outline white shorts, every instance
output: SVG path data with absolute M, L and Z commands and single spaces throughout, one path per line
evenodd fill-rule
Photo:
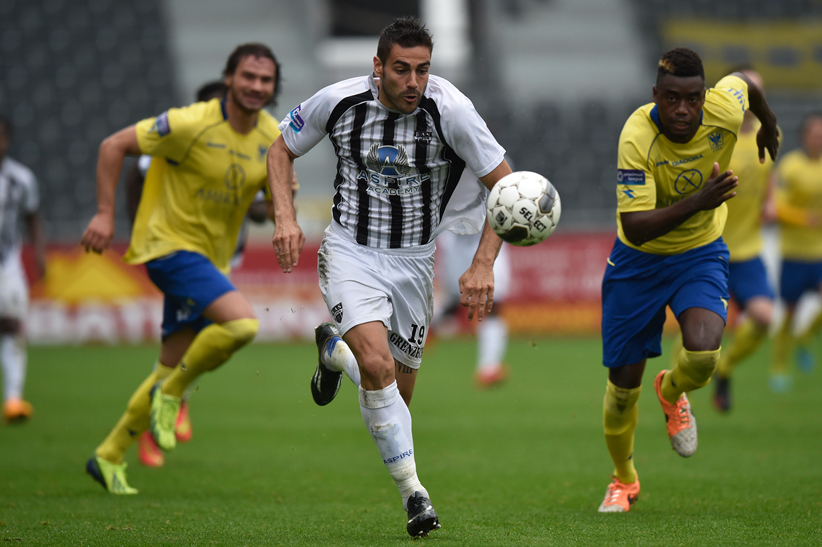
M 389 345 L 394 359 L 411 368 L 419 368 L 433 310 L 434 243 L 409 249 L 375 249 L 359 245 L 334 222 L 326 229 L 318 254 L 319 286 L 328 309 L 342 335 L 355 326 L 374 321 L 380 321 L 387 327 Z
M 444 231 L 437 239 L 437 244 L 442 267 L 438 268 L 439 274 L 443 276 L 443 286 L 450 303 L 460 299 L 459 279 L 470 267 L 479 244 L 481 234 L 469 235 L 457 235 L 449 231 Z M 502 304 L 510 293 L 511 275 L 511 264 L 507 244 L 503 243 L 499 254 L 494 264 L 494 302 Z
M 10 252 L 5 261 L 0 264 L 0 318 L 9 318 L 23 321 L 27 316 L 29 295 L 27 283 L 19 252 Z

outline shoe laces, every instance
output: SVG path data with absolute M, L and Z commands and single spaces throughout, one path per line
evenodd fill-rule
M 687 400 L 684 396 L 680 396 L 675 405 L 675 411 L 674 415 L 677 417 L 680 424 L 684 429 L 690 426 L 690 419 L 691 415 L 688 404 Z

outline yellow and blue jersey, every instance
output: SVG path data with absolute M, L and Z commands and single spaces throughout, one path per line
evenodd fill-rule
M 728 212 L 727 221 L 722 236 L 729 249 L 731 260 L 735 262 L 747 261 L 759 255 L 763 247 L 762 230 L 762 213 L 774 165 L 768 153 L 765 162 L 760 164 L 756 136 L 760 125 L 757 119 L 751 131 L 740 134 L 729 167 L 739 179 L 735 197 L 727 201 Z
M 810 215 L 822 220 L 822 159 L 813 160 L 802 150 L 796 150 L 783 156 L 777 166 L 778 183 L 776 196 L 781 236 L 781 250 L 783 259 L 801 261 L 822 261 L 822 226 L 814 226 L 807 221 Z
M 633 245 L 624 235 L 620 217 L 620 213 L 664 208 L 690 196 L 701 189 L 711 175 L 714 162 L 719 163 L 721 173 L 728 168 L 745 111 L 748 107 L 748 90 L 746 82 L 731 74 L 719 81 L 714 88 L 707 90 L 698 131 L 690 141 L 684 144 L 671 142 L 663 135 L 656 105 L 652 103 L 642 106 L 630 116 L 623 129 L 619 139 L 617 186 L 618 205 L 617 210 L 618 237 L 625 245 L 644 252 L 665 255 L 678 254 L 714 241 L 722 235 L 727 215 L 727 206 L 723 204 L 715 209 L 696 213 L 672 231 L 640 246 Z
M 237 133 L 228 122 L 224 103 L 217 99 L 170 110 L 156 117 L 146 119 L 135 124 L 140 152 L 156 157 L 146 176 L 143 194 L 134 224 L 130 246 L 125 256 L 126 262 L 133 264 L 143 263 L 177 251 L 189 251 L 205 255 L 223 273 L 228 274 L 239 231 L 249 206 L 261 188 L 268 194 L 266 166 L 267 150 L 279 135 L 278 122 L 265 111 L 260 111 L 255 128 L 246 135 Z

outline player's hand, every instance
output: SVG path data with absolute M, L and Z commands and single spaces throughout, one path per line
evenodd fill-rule
M 493 267 L 482 267 L 472 263 L 471 267 L 459 278 L 459 284 L 461 296 L 460 301 L 461 305 L 468 307 L 468 313 L 467 317 L 470 322 L 476 313 L 478 321 L 482 321 L 485 315 L 491 313 L 493 306 L 494 284 L 494 278 Z
M 777 157 L 780 143 L 779 138 L 780 133 L 778 127 L 766 128 L 764 125 L 758 130 L 756 138 L 759 154 L 760 163 L 765 163 L 765 151 L 767 150 L 772 160 L 775 161 Z
M 97 213 L 91 220 L 82 237 L 81 244 L 87 252 L 92 251 L 99 254 L 104 250 L 108 248 L 114 233 L 114 219 L 113 215 L 104 213 Z
M 297 264 L 301 252 L 305 242 L 305 238 L 303 233 L 297 222 L 293 221 L 279 222 L 276 224 L 272 242 L 276 255 L 277 260 L 284 273 L 290 273 Z
M 729 170 L 719 174 L 719 163 L 714 163 L 711 177 L 707 180 L 702 189 L 694 196 L 697 201 L 699 210 L 709 210 L 714 209 L 719 206 L 725 201 L 735 196 L 736 192 L 732 191 L 738 186 L 738 177 L 733 176 L 733 171 Z

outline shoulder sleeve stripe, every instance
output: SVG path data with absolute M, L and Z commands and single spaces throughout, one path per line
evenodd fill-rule
M 326 125 L 326 133 L 331 134 L 334 127 L 344 113 L 357 104 L 374 100 L 373 93 L 369 90 L 362 92 L 362 93 L 344 98 L 336 105 L 332 112 Z

